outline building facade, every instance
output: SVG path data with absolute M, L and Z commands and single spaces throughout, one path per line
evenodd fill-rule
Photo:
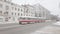
M 0 17 L 2 21 L 2 23 L 8 23 L 6 22 L 10 23 L 9 22 L 13 23 L 17 22 L 17 20 L 21 15 L 22 10 L 21 12 L 22 8 L 21 9 L 20 5 L 15 4 L 10 1 L 12 0 L 0 0 Z M 2 17 L 3 17 L 3 18 L 2 19 Z
M 10 23 L 9 22 L 13 23 L 17 23 L 20 17 L 35 17 L 34 10 L 33 6 L 27 5 L 18 5 L 11 2 L 13 0 L 0 0 L 0 18 L 3 24 L 4 23 L 8 23 L 6 22 Z M 3 18 L 2 19 L 2 17 L 3 17 Z
M 35 4 L 34 6 L 35 8 L 35 12 L 36 16 L 35 14 L 36 17 L 41 17 L 45 19 L 49 19 L 50 17 L 49 18 L 50 14 L 50 11 L 39 4 Z
M 50 14 L 50 12 L 46 9 L 40 5 L 33 5 L 33 6 L 28 4 L 26 5 L 21 5 L 15 4 L 11 2 L 13 0 L 0 0 L 0 22 L 3 23 L 10 23 L 8 22 L 13 23 L 18 23 L 18 22 L 21 17 L 32 17 L 30 18 L 34 17 L 32 18 L 36 17 L 40 17 L 47 18 Z

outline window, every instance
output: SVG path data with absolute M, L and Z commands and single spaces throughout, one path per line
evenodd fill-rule
M 21 15 L 22 17 L 22 14 Z
M 8 18 L 11 19 L 11 17 Z
M 17 10 L 17 8 L 14 9 Z
M 5 18 L 5 21 L 8 21 L 8 18 Z
M 4 21 L 3 20 L 3 18 L 0 18 L 0 22 Z
M 2 6 L 4 5 L 0 4 L 0 8 L 4 7 Z
M 11 5 L 14 5 L 14 3 L 11 3 Z
M 28 9 L 27 8 L 26 13 L 28 13 Z
M 20 10 L 19 8 L 18 11 Z
M 22 12 L 22 9 L 21 10 Z
M 3 13 L 8 15 L 8 12 L 5 12 Z
M 2 15 L 2 11 L 0 11 L 0 15 Z
M 16 16 L 16 13 L 15 14 Z
M 19 17 L 19 12 L 18 15 Z
M 9 6 L 6 6 L 6 10 L 10 9 L 9 8 Z
M 0 11 L 1 14 L 3 12 L 1 11 Z
M 13 16 L 13 13 L 12 14 Z

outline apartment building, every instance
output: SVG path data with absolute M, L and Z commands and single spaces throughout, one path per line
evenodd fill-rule
M 3 23 L 10 23 L 8 22 L 14 23 L 18 23 L 19 19 L 22 17 L 29 17 L 27 18 L 31 17 L 30 18 L 38 17 L 42 17 L 46 19 L 50 14 L 50 13 L 47 9 L 43 7 L 39 4 L 35 5 L 28 5 L 30 4 L 24 5 L 20 5 L 10 2 L 13 0 L 0 0 L 0 22 Z
M 9 22 L 13 23 L 14 21 L 14 23 L 18 21 L 17 20 L 21 15 L 22 10 L 21 12 L 22 8 L 21 6 L 20 8 L 20 5 L 15 4 L 11 2 L 13 0 L 0 0 L 0 20 L 4 23 Z M 2 19 L 2 17 L 3 17 L 3 18 Z
M 41 17 L 45 19 L 49 19 L 50 17 L 49 18 L 50 14 L 50 11 L 44 7 L 39 4 L 36 4 L 34 5 L 35 9 L 35 16 L 37 17 Z
M 34 8 L 33 6 L 29 5 L 20 5 L 10 2 L 13 0 L 0 0 L 0 21 L 3 23 L 8 23 L 6 22 L 10 23 L 9 22 L 13 23 L 17 23 L 21 16 L 22 17 L 35 17 Z
M 29 5 L 23 5 L 24 9 L 24 12 L 25 16 L 34 17 L 35 17 L 35 12 L 34 7 L 28 4 Z

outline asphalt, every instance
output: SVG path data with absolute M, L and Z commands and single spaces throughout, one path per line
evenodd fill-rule
M 20 23 L 11 23 L 9 24 L 0 24 L 0 27 L 4 27 L 9 26 L 18 25 Z
M 56 24 L 55 26 L 50 25 L 45 27 L 44 27 L 41 29 L 39 29 L 29 34 L 60 34 L 60 27 L 58 25 L 58 28 Z
M 42 28 L 51 24 L 55 22 L 48 22 L 46 23 L 37 23 L 33 24 L 23 25 L 15 24 L 10 26 L 10 24 L 7 28 L 7 26 L 3 26 L 3 24 L 0 28 L 0 34 L 28 34 L 32 32 L 33 32 L 38 29 L 42 29 Z M 4 28 L 3 29 L 3 27 L 4 27 Z

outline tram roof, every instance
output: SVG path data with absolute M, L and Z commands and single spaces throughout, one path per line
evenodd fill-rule
M 21 16 L 21 18 L 35 18 L 39 19 L 37 18 L 44 19 L 46 18 L 42 17 L 35 17 L 25 16 Z

